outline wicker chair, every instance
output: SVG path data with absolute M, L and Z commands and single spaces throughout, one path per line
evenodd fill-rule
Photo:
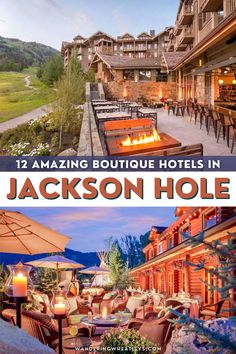
M 48 315 L 37 312 L 31 311 L 22 311 L 22 328 L 30 335 L 36 338 L 44 344 L 49 346 L 52 348 L 56 348 L 58 344 L 58 332 L 57 323 L 52 320 Z M 80 324 L 77 325 L 78 329 L 78 334 L 82 336 L 89 337 L 91 336 L 91 331 L 88 326 Z M 16 319 L 16 314 L 13 309 L 11 320 L 12 324 L 15 325 Z M 65 337 L 69 335 L 69 327 L 64 327 L 63 330 L 63 336 Z M 2 314 L 3 318 L 5 309 Z

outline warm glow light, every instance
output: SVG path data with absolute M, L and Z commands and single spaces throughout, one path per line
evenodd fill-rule
M 202 59 L 199 59 L 199 66 L 202 66 Z
M 219 81 L 219 85 L 220 83 L 222 85 L 224 82 L 224 80 L 220 79 Z
M 234 84 L 236 84 L 236 80 L 235 79 L 231 82 Z
M 161 139 L 159 135 L 158 134 L 156 129 L 153 129 L 152 134 L 150 135 L 148 135 L 145 133 L 140 136 L 136 138 L 133 138 L 129 136 L 123 141 L 121 143 L 122 146 L 128 146 L 144 144 L 152 143 L 157 141 L 161 141 Z
M 26 297 L 27 295 L 27 277 L 22 274 L 23 273 L 18 273 L 17 276 L 13 276 L 13 296 L 16 297 Z
M 108 313 L 107 307 L 105 307 L 107 306 L 103 307 L 102 314 L 102 319 L 107 319 Z
M 59 303 L 55 304 L 54 309 L 55 316 L 56 315 L 64 315 L 66 312 L 65 304 L 60 301 Z

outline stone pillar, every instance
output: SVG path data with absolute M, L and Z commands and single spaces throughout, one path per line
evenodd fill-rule
M 196 76 L 196 97 L 198 101 L 201 104 L 205 104 L 206 102 L 205 91 L 205 74 L 200 74 Z

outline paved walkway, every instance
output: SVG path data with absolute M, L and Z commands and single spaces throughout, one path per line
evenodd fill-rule
M 38 108 L 30 112 L 29 112 L 17 117 L 18 118 L 14 118 L 2 123 L 0 123 L 0 133 L 4 132 L 6 130 L 14 128 L 19 125 L 25 123 L 29 122 L 30 120 L 34 120 L 52 111 L 52 107 L 49 103 L 49 105 L 45 105 Z
M 190 117 L 186 115 L 185 117 L 177 117 L 171 113 L 169 117 L 167 111 L 162 110 L 158 110 L 158 131 L 166 133 L 181 141 L 183 146 L 193 144 L 202 143 L 204 147 L 204 155 L 209 156 L 227 156 L 232 154 L 230 153 L 232 140 L 230 140 L 230 148 L 227 147 L 226 141 L 224 141 L 222 136 L 221 136 L 218 144 L 216 141 L 215 136 L 212 127 L 208 136 L 204 125 L 203 124 L 201 131 L 199 125 L 199 121 L 195 126 L 193 118 L 190 122 Z M 235 147 L 233 155 L 236 155 L 236 145 Z

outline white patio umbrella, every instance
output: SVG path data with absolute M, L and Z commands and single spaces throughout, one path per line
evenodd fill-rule
M 60 252 L 64 251 L 66 244 L 69 242 L 70 238 L 51 229 L 33 220 L 19 212 L 16 211 L 0 210 L 0 252 L 24 254 L 36 254 L 54 252 Z
M 59 271 L 62 269 L 75 269 L 82 268 L 85 266 L 81 264 L 60 255 L 54 255 L 46 257 L 25 263 L 35 267 L 40 267 L 47 268 L 56 269 L 57 273 L 57 285 L 58 283 L 59 275 Z
M 84 274 L 88 274 L 101 275 L 109 273 L 109 270 L 105 268 L 103 268 L 96 266 L 92 266 L 94 267 L 90 267 L 80 271 L 80 273 Z

